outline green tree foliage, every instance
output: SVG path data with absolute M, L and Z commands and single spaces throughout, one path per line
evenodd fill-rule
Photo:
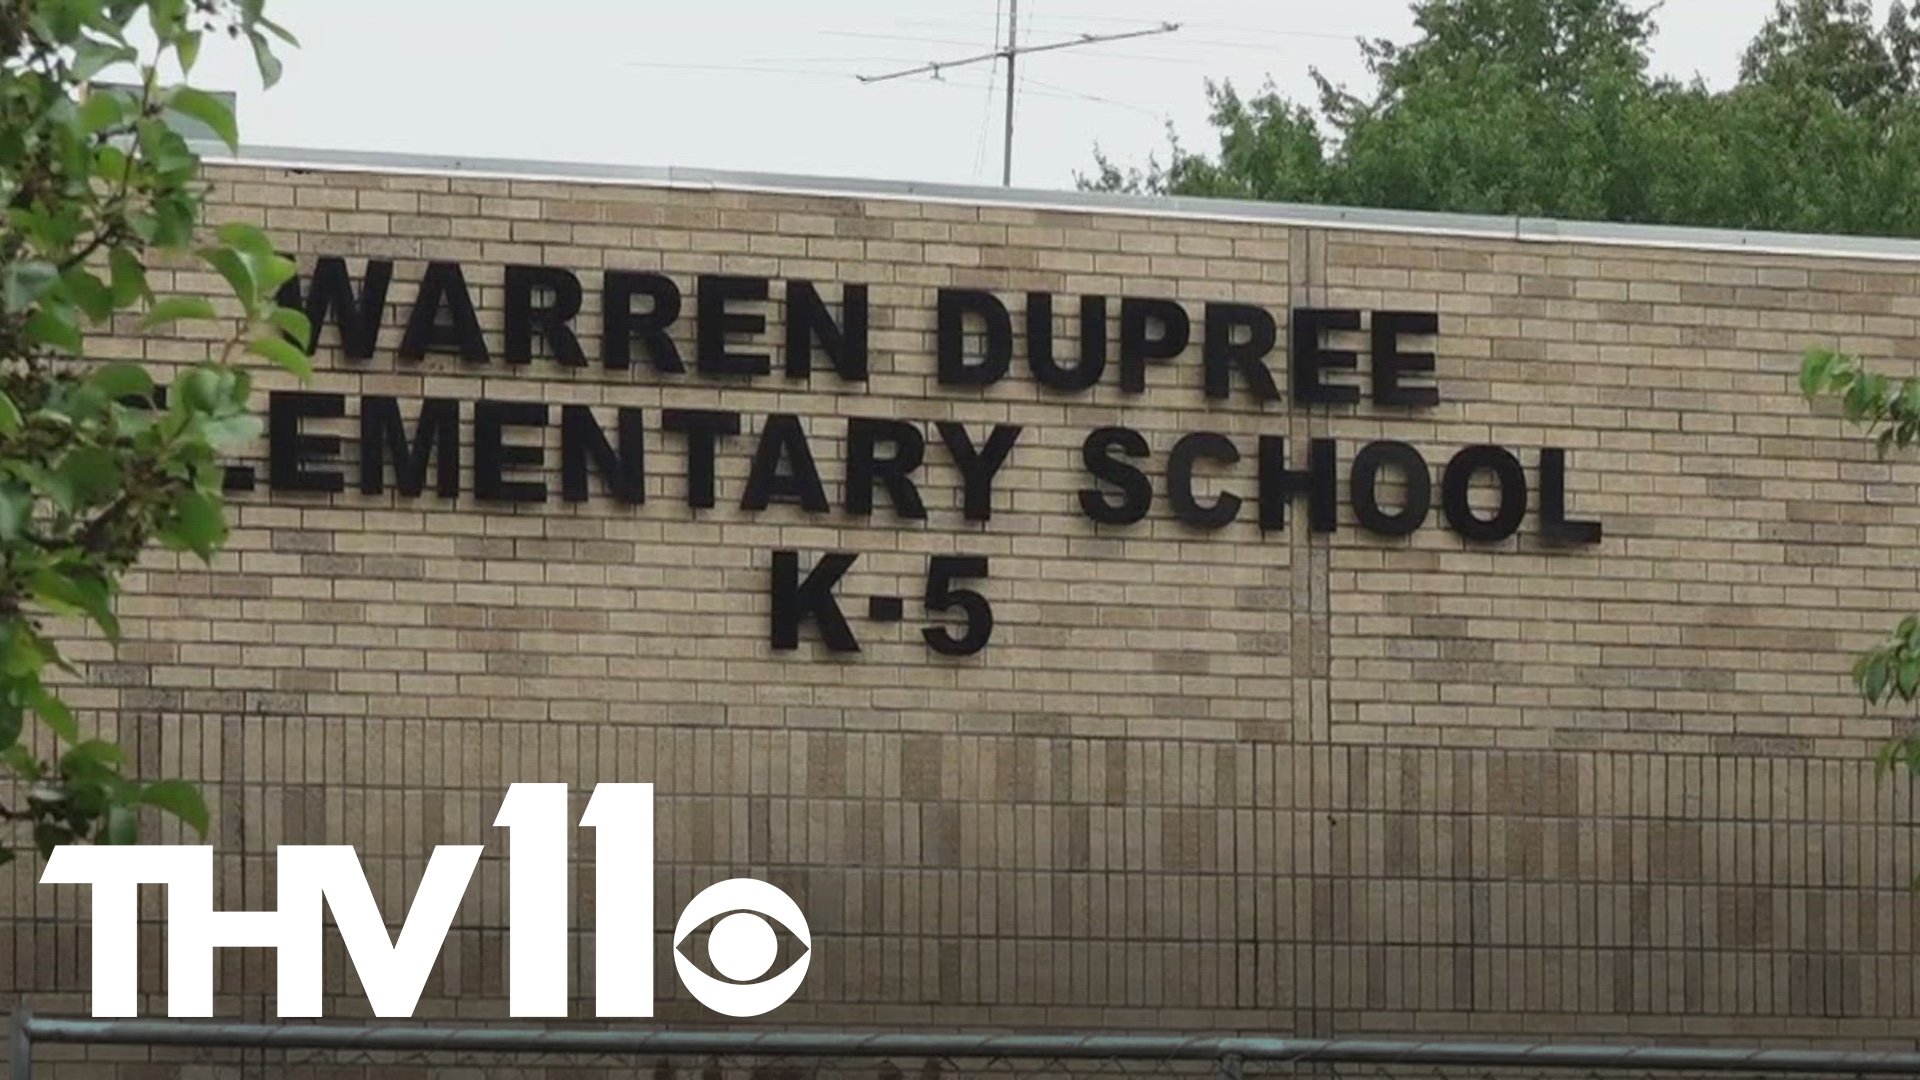
M 1720 93 L 1649 73 L 1653 16 L 1622 0 L 1423 0 L 1415 7 L 1417 36 L 1409 45 L 1367 40 L 1360 45 L 1375 86 L 1364 97 L 1319 79 L 1319 101 L 1306 106 L 1268 88 L 1249 98 L 1227 83 L 1207 86 L 1219 150 L 1206 156 L 1172 141 L 1166 159 L 1128 170 L 1096 154 L 1098 170 L 1081 184 L 1094 189 L 1569 219 L 1857 234 L 1920 235 L 1920 2 L 1897 2 L 1880 22 L 1866 0 L 1782 0 L 1743 56 L 1738 84 Z
M 13 826 L 0 842 L 0 862 L 29 844 L 44 854 L 60 843 L 134 843 L 138 808 L 157 807 L 204 833 L 208 813 L 199 791 L 181 781 L 141 782 L 125 775 L 117 746 L 88 734 L 61 695 L 52 668 L 82 678 L 63 658 L 53 638 L 83 632 L 83 621 L 116 642 L 115 598 L 122 575 L 154 544 L 210 559 L 226 538 L 219 454 L 258 435 L 242 354 L 253 353 L 306 376 L 306 356 L 287 340 L 308 341 L 306 317 L 278 307 L 272 298 L 294 269 L 256 229 L 231 224 L 205 235 L 199 158 L 166 120 L 170 114 L 191 117 L 236 145 L 235 117 L 217 98 L 160 74 L 165 62 L 189 78 L 205 37 L 222 36 L 251 45 L 264 82 L 279 77 L 272 42 L 293 40 L 261 13 L 264 0 L 6 0 L 0 3 L 0 242 L 0 770 L 0 818 Z M 88 334 L 220 318 L 208 296 L 155 296 L 148 271 L 209 267 L 230 285 L 237 315 L 219 320 L 233 330 L 203 363 L 177 369 L 164 395 L 145 364 L 88 360 Z M 138 85 L 130 91 L 91 90 L 97 75 L 128 70 Z
M 1807 352 L 1801 367 L 1801 390 L 1811 400 L 1837 401 L 1848 421 L 1867 430 L 1883 456 L 1894 450 L 1905 450 L 1920 442 L 1920 377 L 1895 380 L 1865 367 L 1857 357 L 1821 348 Z M 1873 706 L 1898 701 L 1911 704 L 1920 699 L 1920 615 L 1909 615 L 1879 644 L 1857 657 L 1851 675 L 1861 696 Z M 1920 731 L 1912 731 L 1884 745 L 1879 759 L 1883 769 L 1898 765 L 1920 773 Z

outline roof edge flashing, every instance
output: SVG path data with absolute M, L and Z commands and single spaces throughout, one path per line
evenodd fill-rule
M 1172 196 L 1011 188 L 931 182 L 750 172 L 667 166 L 640 166 L 244 145 L 236 154 L 222 144 L 195 141 L 195 148 L 207 163 L 307 171 L 377 172 L 543 182 L 775 193 L 823 197 L 870 198 L 1040 210 L 1509 240 L 1521 242 L 1621 246 L 1774 255 L 1920 262 L 1920 240 L 1833 234 L 1812 234 L 1597 222 Z

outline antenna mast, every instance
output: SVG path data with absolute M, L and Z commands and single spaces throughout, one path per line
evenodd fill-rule
M 872 84 L 931 72 L 937 76 L 942 70 L 1005 58 L 1007 62 L 1007 95 L 1003 144 L 1003 186 L 1011 186 L 1011 167 L 1014 125 L 1015 59 L 1022 55 L 1172 33 L 1181 28 L 1179 23 L 1165 22 L 1156 27 L 1135 31 L 1107 34 L 1081 34 L 1074 38 L 1021 48 L 1017 43 L 1017 22 L 1018 0 L 1011 0 L 1006 47 L 990 52 L 948 61 L 931 62 L 910 68 L 876 75 L 856 75 L 859 82 Z

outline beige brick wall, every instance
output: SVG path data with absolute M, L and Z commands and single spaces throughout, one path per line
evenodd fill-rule
M 269 907 L 275 843 L 356 843 L 388 913 L 401 911 L 434 843 L 487 842 L 490 848 L 418 1015 L 504 1016 L 505 841 L 488 826 L 509 781 L 604 781 L 658 783 L 662 939 L 680 905 L 711 880 L 751 873 L 787 887 L 808 914 L 817 950 L 808 983 L 770 1022 L 859 1026 L 1253 1030 L 1300 1035 L 1511 1033 L 1911 1044 L 1916 1001 L 1911 796 L 1904 780 L 1875 785 L 1869 753 L 1894 728 L 1849 695 L 1848 658 L 1915 602 L 1920 465 L 1876 461 L 1869 444 L 1796 397 L 1799 350 L 1834 343 L 1905 369 L 1920 309 L 1920 272 L 1904 263 L 1448 237 L 930 202 L 229 166 L 213 173 L 220 218 L 267 226 L 308 272 L 318 255 L 399 260 L 377 356 L 348 362 L 328 328 L 311 389 L 348 395 L 347 436 L 362 393 L 540 401 L 556 407 L 544 452 L 555 469 L 559 403 L 644 409 L 648 502 L 517 506 L 354 493 L 328 497 L 259 491 L 237 498 L 232 546 L 212 570 L 156 556 L 131 582 L 118 654 L 89 642 L 82 702 L 135 745 L 142 770 L 198 778 L 215 791 L 223 905 Z M 871 286 L 871 381 L 732 381 L 600 368 L 595 280 L 603 269 L 663 269 L 683 285 L 715 271 Z M 1198 309 L 1209 299 L 1265 305 L 1282 323 L 1272 366 L 1284 389 L 1291 306 L 1435 310 L 1439 404 L 1431 409 L 1303 408 L 1201 396 Z M 1080 293 L 1178 298 L 1196 315 L 1195 348 L 1150 372 L 1148 393 L 1039 394 L 1023 369 L 986 392 L 934 383 L 934 289 L 996 289 L 1019 317 L 1026 290 L 1050 290 L 1070 349 Z M 1496 441 L 1534 470 L 1540 446 L 1569 450 L 1569 509 L 1607 528 L 1595 548 L 1542 546 L 1532 510 L 1515 540 L 1469 545 L 1433 517 L 1404 541 L 1364 533 L 1346 505 L 1346 471 L 1360 445 L 1380 437 L 1415 444 L 1438 471 L 1458 446 Z M 1219 430 L 1247 455 L 1224 484 L 1249 499 L 1238 523 L 1206 535 L 1173 520 L 1162 495 L 1141 524 L 1095 527 L 1078 512 L 1081 438 L 1108 423 L 1147 434 L 1155 478 L 1180 433 Z M 45 1011 L 85 1011 L 84 898 L 12 869 L 5 881 L 7 984 Z M 842 416 L 903 417 L 928 424 L 925 523 L 841 514 Z M 865 653 L 774 652 L 767 643 L 769 551 L 861 553 L 842 587 Z M 586 368 L 499 362 L 504 265 L 562 266 L 587 281 Z M 1336 534 L 1257 529 L 1252 445 L 1260 434 L 1339 440 L 1342 506 Z M 928 555 L 990 555 L 994 641 L 974 658 L 934 656 L 917 631 Z M 394 355 L 424 261 L 462 262 L 495 362 Z M 803 415 L 835 512 L 737 509 L 754 437 L 773 411 Z M 967 522 L 933 420 L 1024 425 L 986 522 Z M 718 506 L 695 513 L 683 504 L 684 443 L 657 430 L 663 406 L 738 410 L 747 433 L 721 446 Z M 250 950 L 221 960 L 220 1016 L 271 1016 L 272 957 Z M 100 350 L 172 363 L 204 356 L 205 342 L 124 338 Z M 357 978 L 329 953 L 329 1015 L 365 1012 Z M 663 1021 L 716 1020 L 678 989 L 662 956 Z M 590 840 L 576 843 L 576 938 L 591 924 Z M 908 596 L 902 624 L 860 619 L 867 595 Z M 574 964 L 575 1017 L 592 1016 L 590 943 Z M 151 1014 L 164 1011 L 157 930 L 143 987 Z

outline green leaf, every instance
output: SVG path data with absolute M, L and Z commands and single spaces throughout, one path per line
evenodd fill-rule
M 263 88 L 271 88 L 280 80 L 283 68 L 281 61 L 273 55 L 270 45 L 264 36 L 257 31 L 249 30 L 249 37 L 255 57 L 257 67 L 262 80 Z
M 256 310 L 261 299 L 259 285 L 252 269 L 238 251 L 224 248 L 206 248 L 199 252 L 200 256 L 226 279 L 236 297 L 250 315 Z
M 70 479 L 61 472 L 42 467 L 32 462 L 23 462 L 14 464 L 14 472 L 22 479 L 26 480 L 32 489 L 54 503 L 57 509 L 70 512 L 76 509 L 76 495 Z
M 72 78 L 78 82 L 88 82 L 93 80 L 98 74 L 114 64 L 135 61 L 138 57 L 137 52 L 129 46 L 82 36 L 73 43 L 74 61 L 72 67 Z
M 1920 654 L 1907 656 L 1901 663 L 1896 683 L 1897 689 L 1903 700 L 1910 701 L 1914 698 L 1916 691 L 1920 689 Z
M 202 433 L 210 444 L 220 449 L 246 444 L 258 438 L 264 426 L 259 417 L 249 414 L 243 414 L 205 421 L 202 426 Z
M 97 738 L 87 740 L 76 745 L 68 751 L 63 760 L 69 762 L 84 762 L 89 766 L 99 769 L 111 769 L 124 763 L 125 757 L 121 748 L 112 742 Z
M 8 312 L 24 313 L 42 298 L 58 280 L 58 270 L 52 263 L 40 260 L 24 260 L 8 265 L 0 279 L 0 302 Z
M 195 830 L 200 837 L 205 837 L 209 821 L 209 814 L 201 792 L 192 784 L 178 780 L 166 780 L 149 785 L 141 792 L 140 802 L 171 814 Z
M 77 723 L 69 707 L 60 699 L 36 683 L 26 688 L 25 697 L 27 702 L 55 734 L 64 742 L 71 745 L 80 741 Z
M 269 320 L 286 334 L 304 353 L 313 339 L 312 325 L 308 316 L 303 312 L 292 308 L 278 307 L 268 315 Z
M 78 116 L 83 130 L 89 134 L 101 132 L 119 124 L 125 116 L 125 103 L 119 95 L 109 91 L 96 91 L 89 94 L 79 107 Z
M 11 692 L 0 690 L 0 746 L 10 750 L 23 749 L 18 746 L 19 737 L 23 729 L 24 707 Z
M 224 392 L 226 384 L 223 372 L 211 366 L 201 366 L 187 373 L 179 382 L 179 393 L 175 401 L 189 410 L 199 413 L 216 413 L 227 399 Z
M 42 3 L 38 6 L 53 39 L 59 45 L 68 46 L 78 39 L 82 29 L 81 12 L 74 3 Z
M 143 325 L 149 329 L 184 319 L 215 319 L 217 315 L 210 302 L 201 297 L 168 297 L 154 304 Z
M 74 833 L 62 826 L 45 822 L 35 824 L 34 838 L 37 849 L 43 858 L 48 857 L 56 847 L 66 845 L 74 839 Z
M 102 367 L 93 374 L 89 380 L 93 386 L 110 399 L 117 400 L 128 398 L 150 399 L 154 391 L 154 382 L 143 366 L 130 362 L 115 362 Z
M 226 367 L 221 369 L 226 393 L 225 401 L 235 409 L 244 413 L 248 409 L 252 386 L 252 375 L 244 369 L 235 367 Z
M 265 358 L 305 381 L 312 377 L 312 366 L 305 352 L 299 347 L 278 336 L 269 336 L 256 339 L 248 344 L 247 351 Z
M 0 485 L 0 541 L 13 541 L 22 534 L 30 518 L 33 502 L 32 492 L 25 487 L 15 484 Z
M 1889 680 L 1889 657 L 1885 655 L 1877 655 L 1868 664 L 1861 685 L 1861 691 L 1868 701 L 1876 704 L 1881 701 Z
M 273 296 L 285 283 L 293 278 L 297 272 L 297 266 L 294 261 L 274 253 L 268 254 L 254 259 L 254 269 L 263 300 Z
M 71 310 L 61 305 L 48 305 L 42 307 L 29 318 L 26 329 L 30 338 L 62 350 L 71 355 L 78 356 L 82 351 L 82 341 L 78 328 L 73 322 Z
M 111 291 L 115 308 L 129 307 L 138 300 L 151 295 L 147 285 L 145 270 L 137 256 L 128 248 L 116 247 L 109 251 L 109 262 L 111 274 Z
M 269 238 L 259 229 L 249 224 L 235 222 L 221 225 L 215 234 L 221 242 L 238 251 L 247 253 L 263 259 L 276 255 Z
M 48 660 L 49 643 L 34 631 L 27 622 L 16 620 L 12 624 L 9 640 L 0 644 L 0 675 L 17 681 L 31 677 L 37 680 L 38 673 Z M 0 629 L 7 625 L 0 622 Z
M 137 844 L 138 840 L 137 816 L 132 808 L 118 805 L 109 806 L 102 834 L 104 838 L 99 841 L 108 845 L 127 846 Z
M 1803 361 L 1800 377 L 1800 386 L 1803 396 L 1810 399 L 1817 397 L 1825 384 L 1828 371 L 1836 359 L 1836 355 L 1829 350 L 1809 350 Z
M 181 34 L 176 41 L 176 48 L 182 75 L 190 74 L 199 54 L 202 37 L 200 31 L 188 31 Z
M 10 436 L 19 432 L 23 424 L 23 418 L 18 408 L 11 399 L 4 391 L 0 391 L 0 437 Z
M 76 678 L 81 678 L 80 673 L 61 653 L 56 645 L 51 641 L 36 634 L 34 636 L 39 653 L 44 663 L 51 663 L 67 674 Z
M 111 608 L 111 587 L 104 578 L 94 576 L 83 568 L 75 567 L 71 569 L 44 569 L 29 577 L 28 585 L 37 599 L 51 607 L 85 613 L 95 621 L 112 642 L 118 643 L 120 636 L 120 627 Z
M 178 543 L 201 556 L 203 560 L 209 559 L 227 534 L 222 505 L 215 497 L 196 490 L 187 490 L 180 493 L 174 504 L 176 518 L 169 533 Z
M 88 270 L 82 267 L 73 267 L 63 278 L 64 291 L 94 323 L 103 322 L 111 316 L 115 305 L 110 289 Z
M 20 779 L 31 781 L 39 779 L 44 771 L 32 752 L 28 747 L 17 743 L 0 752 L 0 763 L 4 763 Z M 13 716 L 16 727 L 16 739 L 19 722 L 24 717 L 24 710 L 15 703 Z M 0 714 L 4 714 L 5 701 L 0 699 Z
M 291 33 L 272 21 L 260 16 L 256 21 L 262 27 L 288 45 L 298 48 L 299 43 L 296 37 Z
M 192 87 L 181 86 L 174 89 L 167 101 L 168 107 L 203 124 L 210 129 L 232 150 L 238 150 L 238 131 L 233 111 L 224 103 L 212 95 Z
M 98 445 L 84 444 L 72 449 L 62 458 L 57 470 L 71 488 L 76 506 L 103 501 L 119 487 L 122 476 L 120 467 L 110 452 Z

